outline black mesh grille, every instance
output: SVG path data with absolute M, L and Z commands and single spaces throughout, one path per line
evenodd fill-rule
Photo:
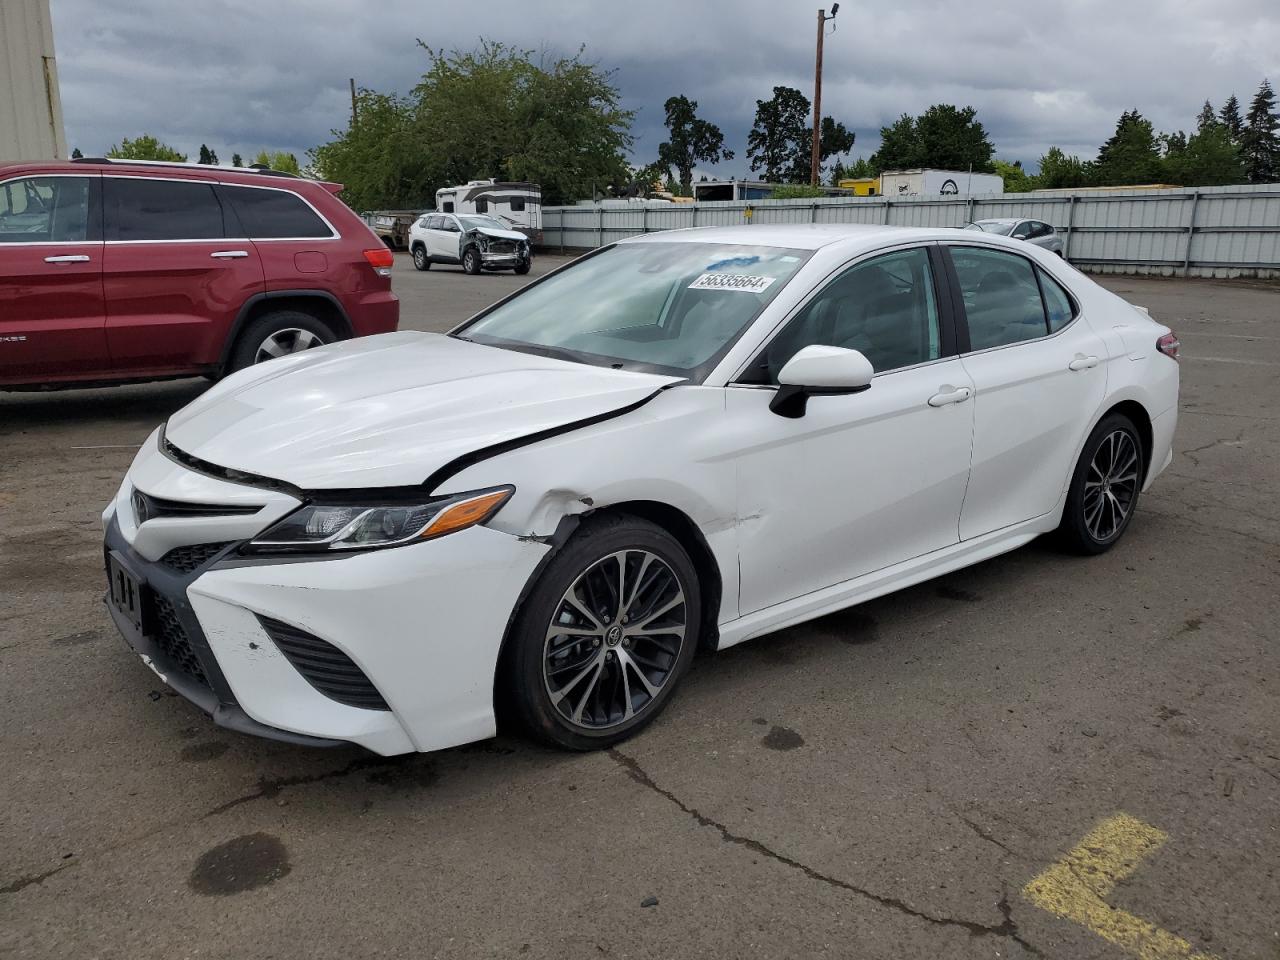
M 489 252 L 501 254 L 511 254 L 517 252 L 517 242 L 510 240 L 490 240 L 488 247 Z
M 184 573 L 190 573 L 207 562 L 229 546 L 232 542 L 219 542 L 188 545 L 172 549 L 161 558 L 160 562 L 174 570 Z
M 282 652 L 309 683 L 323 694 L 339 702 L 350 706 L 375 710 L 389 710 L 388 706 L 370 680 L 350 658 L 336 647 L 300 629 L 273 619 L 258 616 L 261 625 Z
M 180 671 L 209 687 L 209 682 L 172 604 L 165 597 L 152 591 L 150 595 L 153 615 L 150 633 L 151 638 Z

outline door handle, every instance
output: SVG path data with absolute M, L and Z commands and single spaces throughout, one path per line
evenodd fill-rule
M 244 250 L 227 250 L 225 251 L 215 251 L 210 254 L 211 258 L 224 259 L 231 259 L 246 258 L 250 255 Z
M 89 255 L 62 255 L 52 256 L 44 258 L 45 262 L 53 264 L 62 263 L 89 262 L 91 259 Z
M 1068 366 L 1071 371 L 1079 371 L 1096 367 L 1099 361 L 1097 356 L 1089 356 L 1077 355 L 1077 357 L 1070 362 Z
M 945 386 L 942 391 L 929 398 L 928 402 L 930 406 L 936 407 L 963 402 L 970 398 L 973 391 L 968 387 L 950 388 Z

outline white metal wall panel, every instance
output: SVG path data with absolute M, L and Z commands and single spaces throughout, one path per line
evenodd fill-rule
M 67 155 L 61 110 L 48 0 L 0 0 L 0 160 L 43 160 L 63 158 Z
M 1280 185 L 1243 185 L 1149 191 L 1082 190 L 1072 194 L 1038 193 L 975 197 L 844 197 L 766 201 L 726 201 L 635 209 L 586 206 L 545 209 L 544 238 L 548 247 L 591 248 L 631 235 L 698 226 L 798 223 L 873 224 L 932 227 L 961 227 L 972 218 L 1023 217 L 1046 221 L 1065 233 L 1069 259 L 1087 271 L 1280 278 Z

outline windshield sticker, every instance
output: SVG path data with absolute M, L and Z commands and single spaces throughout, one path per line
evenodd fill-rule
M 740 267 L 744 268 L 749 267 L 757 263 L 762 259 L 758 256 L 738 256 L 717 261 L 708 265 L 707 271 L 717 271 L 732 267 Z
M 704 273 L 689 285 L 688 289 L 705 289 L 726 290 L 753 293 L 762 293 L 777 279 L 772 277 L 726 274 Z

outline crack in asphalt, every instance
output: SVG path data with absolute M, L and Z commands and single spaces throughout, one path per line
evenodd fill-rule
M 937 926 L 963 929 L 975 937 L 992 936 L 1010 939 L 1032 956 L 1043 956 L 1039 949 L 1022 938 L 1012 917 L 1012 908 L 1008 898 L 1007 885 L 1002 883 L 1002 896 L 997 905 L 1004 919 L 998 926 L 947 917 L 938 917 L 914 908 L 901 899 L 881 895 L 819 871 L 801 862 L 776 851 L 757 840 L 734 833 L 726 826 L 687 804 L 670 791 L 658 785 L 634 758 L 612 747 L 608 752 L 609 756 L 624 769 L 633 781 L 658 794 L 702 826 L 712 828 L 719 833 L 723 842 L 740 846 L 799 872 L 808 878 L 832 887 L 843 890 L 912 918 Z
M 361 771 L 395 766 L 394 762 L 382 757 L 360 757 L 353 760 L 342 768 L 314 774 L 273 778 L 260 778 L 257 790 L 225 802 L 211 809 L 196 819 L 203 820 L 220 814 L 240 805 L 262 799 L 271 799 L 277 797 L 282 790 L 289 787 L 311 784 L 333 779 L 339 779 Z
M 15 893 L 29 886 L 41 884 L 47 879 L 76 864 L 67 863 L 38 874 L 22 876 L 0 888 L 0 895 Z
M 952 810 L 953 815 L 970 829 L 975 834 L 982 839 L 998 847 L 1012 856 L 1018 855 L 1015 851 L 996 838 L 995 836 L 975 822 L 957 811 Z

